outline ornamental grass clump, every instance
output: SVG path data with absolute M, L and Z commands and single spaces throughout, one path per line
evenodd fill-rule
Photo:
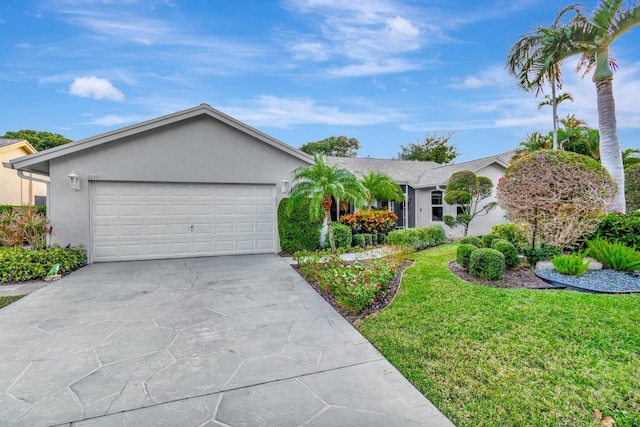
M 636 270 L 640 270 L 640 252 L 633 249 L 618 242 L 610 242 L 601 238 L 596 238 L 591 240 L 587 240 L 588 251 L 590 255 L 598 261 L 602 263 L 604 268 L 611 269 L 623 272 L 631 272 Z
M 589 266 L 591 261 L 589 260 L 585 262 L 586 253 L 579 252 L 577 253 L 557 256 L 552 259 L 552 263 L 557 271 L 561 274 L 575 276 L 581 276 L 585 274 Z

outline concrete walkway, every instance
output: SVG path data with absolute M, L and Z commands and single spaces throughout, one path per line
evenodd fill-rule
M 244 426 L 453 426 L 449 421 L 324 300 L 281 258 L 274 255 L 259 255 L 118 263 L 92 264 L 0 310 L 0 426 Z

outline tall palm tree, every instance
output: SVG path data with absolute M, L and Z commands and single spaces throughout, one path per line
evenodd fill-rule
M 289 215 L 303 200 L 309 200 L 310 215 L 316 219 L 324 213 L 328 228 L 329 241 L 332 251 L 336 254 L 336 249 L 330 211 L 333 200 L 343 200 L 357 204 L 363 204 L 365 196 L 365 189 L 354 174 L 347 170 L 326 164 L 324 155 L 317 153 L 314 156 L 314 164 L 296 169 L 293 174 L 293 185 L 291 189 L 286 211 Z
M 376 171 L 370 171 L 362 177 L 360 181 L 366 191 L 366 199 L 370 207 L 374 199 L 381 200 L 392 200 L 399 202 L 403 201 L 405 197 L 401 187 L 389 176 Z
M 626 212 L 624 189 L 624 171 L 620 144 L 617 135 L 617 129 L 613 91 L 613 72 L 617 67 L 617 63 L 609 56 L 609 49 L 612 43 L 627 31 L 640 24 L 640 4 L 634 4 L 625 7 L 625 0 L 600 0 L 591 17 L 587 17 L 580 7 L 575 8 L 575 17 L 565 26 L 565 30 L 570 34 L 571 45 L 565 53 L 564 58 L 578 54 L 582 55 L 576 71 L 594 72 L 592 78 L 596 86 L 598 119 L 598 124 L 601 138 L 600 147 L 601 163 L 617 182 L 619 191 L 610 207 L 611 211 Z
M 557 114 L 558 98 L 555 91 L 562 88 L 562 73 L 561 68 L 562 60 L 566 58 L 566 53 L 571 35 L 561 24 L 562 19 L 568 12 L 577 10 L 578 5 L 571 5 L 560 11 L 549 28 L 538 26 L 534 28 L 532 32 L 520 36 L 515 44 L 508 53 L 506 66 L 507 70 L 517 78 L 519 87 L 526 91 L 534 91 L 536 97 L 543 92 L 545 85 L 549 84 L 551 89 L 550 105 L 552 106 L 553 124 L 553 148 L 558 149 L 557 132 Z
M 525 156 L 536 151 L 551 149 L 551 141 L 548 136 L 544 135 L 537 131 L 527 135 L 525 140 L 521 142 L 516 149 L 514 154 L 510 161 L 513 162 L 520 158 Z

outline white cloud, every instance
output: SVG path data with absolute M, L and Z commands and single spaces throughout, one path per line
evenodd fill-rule
M 450 82 L 449 87 L 456 89 L 475 89 L 487 87 L 493 87 L 508 86 L 513 87 L 514 81 L 502 67 L 492 67 L 477 74 L 459 77 L 458 76 L 450 78 Z
M 114 126 L 127 124 L 131 123 L 135 123 L 139 119 L 131 117 L 114 115 L 106 115 L 101 117 L 91 120 L 85 123 L 89 125 L 96 125 L 109 127 Z
M 398 58 L 391 58 L 391 59 L 378 62 L 368 62 L 349 65 L 342 67 L 334 67 L 326 69 L 326 73 L 331 76 L 340 77 L 355 77 L 375 75 L 398 73 L 415 70 L 419 69 L 421 64 L 414 62 Z
M 365 108 L 356 105 L 355 111 L 345 111 L 345 107 L 321 105 L 311 98 L 281 98 L 269 95 L 261 95 L 241 106 L 224 106 L 218 108 L 223 112 L 255 126 L 285 128 L 295 125 L 309 124 L 361 126 L 392 122 L 405 119 L 406 116 L 393 110 L 369 106 Z
M 86 77 L 79 77 L 74 80 L 70 87 L 70 94 L 83 97 L 88 97 L 96 99 L 107 99 L 117 101 L 121 101 L 125 99 L 124 94 L 118 89 L 113 86 L 109 80 L 92 76 Z

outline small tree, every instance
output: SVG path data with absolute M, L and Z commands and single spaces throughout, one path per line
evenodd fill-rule
M 389 176 L 375 171 L 371 171 L 362 177 L 360 181 L 366 191 L 366 197 L 369 207 L 370 207 L 374 199 L 383 201 L 388 200 L 393 200 L 397 202 L 403 201 L 405 197 L 401 187 Z
M 398 159 L 403 160 L 433 161 L 437 163 L 444 164 L 450 163 L 458 157 L 459 153 L 454 145 L 448 143 L 455 135 L 457 131 L 449 131 L 451 132 L 439 134 L 435 132 L 431 135 L 426 136 L 423 143 L 412 143 L 407 146 L 401 145 L 401 151 L 398 155 Z
M 301 146 L 300 150 L 308 154 L 313 155 L 317 153 L 329 156 L 342 157 L 355 157 L 360 147 L 359 141 L 355 138 L 349 138 L 345 136 L 332 136 L 322 140 L 313 142 L 309 142 Z
M 454 173 L 449 180 L 447 185 L 444 199 L 447 204 L 452 205 L 456 205 L 461 208 L 462 212 L 455 217 L 449 215 L 442 217 L 445 224 L 452 228 L 458 226 L 464 226 L 464 231 L 463 236 L 467 235 L 470 222 L 477 216 L 486 215 L 497 206 L 497 202 L 492 202 L 485 204 L 481 204 L 482 200 L 486 199 L 492 195 L 493 184 L 490 178 L 479 176 L 469 170 L 465 170 Z
M 497 187 L 497 199 L 499 204 L 507 213 L 510 220 L 525 222 L 531 225 L 531 247 L 535 250 L 537 237 L 541 236 L 541 243 L 564 247 L 570 246 L 583 236 L 595 232 L 604 214 L 603 214 L 616 192 L 616 183 L 604 168 L 593 158 L 570 152 L 551 150 L 542 150 L 521 158 L 508 167 Z
M 359 205 L 364 204 L 365 191 L 358 179 L 350 171 L 326 164 L 323 154 L 314 154 L 314 164 L 294 170 L 293 185 L 291 189 L 286 211 L 289 215 L 298 206 L 303 203 L 309 203 L 309 211 L 312 218 L 318 218 L 324 213 L 328 229 L 329 240 L 332 251 L 336 254 L 336 248 L 330 212 L 333 200 L 344 200 Z

